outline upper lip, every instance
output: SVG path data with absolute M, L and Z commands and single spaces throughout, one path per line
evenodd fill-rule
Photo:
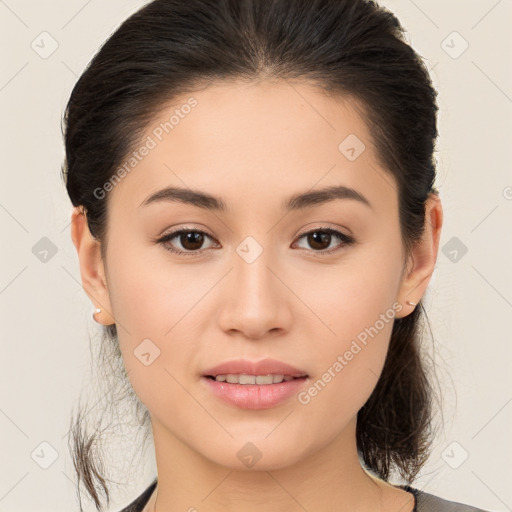
M 273 374 L 296 377 L 302 377 L 307 376 L 306 372 L 283 362 L 273 359 L 269 358 L 257 361 L 253 361 L 241 359 L 226 361 L 220 364 L 210 368 L 203 372 L 203 376 L 211 376 L 215 377 L 219 375 L 234 374 L 263 375 Z

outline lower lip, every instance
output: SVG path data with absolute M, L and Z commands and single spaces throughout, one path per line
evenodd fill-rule
M 267 384 L 263 385 L 255 384 L 233 384 L 225 382 L 220 382 L 210 378 L 202 376 L 201 380 L 206 382 L 213 394 L 226 402 L 243 409 L 267 409 L 275 406 L 285 401 L 298 392 L 304 385 L 308 378 L 299 378 L 274 384 Z

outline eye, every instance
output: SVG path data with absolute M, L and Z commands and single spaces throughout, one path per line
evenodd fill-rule
M 190 256 L 194 256 L 212 247 L 204 249 L 203 245 L 207 239 L 214 240 L 212 236 L 201 230 L 186 228 L 181 228 L 165 235 L 155 242 L 162 244 L 169 251 L 176 254 Z M 298 240 L 305 238 L 310 247 L 320 256 L 338 251 L 341 247 L 351 245 L 355 243 L 355 239 L 352 237 L 332 228 L 317 228 L 301 235 Z M 330 247 L 334 238 L 340 241 L 334 248 Z M 175 243 L 179 243 L 181 247 L 176 248 Z M 219 247 L 219 244 L 215 242 L 213 245 Z M 176 239 L 176 242 L 171 242 Z
M 155 242 L 163 244 L 165 248 L 171 252 L 188 256 L 195 255 L 200 252 L 204 243 L 207 238 L 213 240 L 213 238 L 204 231 L 192 229 L 183 228 L 169 233 Z M 175 248 L 171 242 L 174 238 L 181 245 L 182 249 L 178 248 Z
M 355 239 L 351 236 L 345 234 L 337 230 L 330 228 L 318 228 L 302 234 L 299 238 L 299 240 L 306 238 L 307 243 L 314 249 L 314 252 L 321 253 L 317 256 L 321 256 L 325 254 L 330 254 L 337 251 L 342 247 L 352 245 L 355 243 Z M 342 242 L 333 248 L 331 246 L 332 239 L 337 239 Z

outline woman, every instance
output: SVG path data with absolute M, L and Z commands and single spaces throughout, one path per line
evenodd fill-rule
M 373 2 L 361 0 L 218 0 L 155 0 L 125 21 L 99 51 L 72 91 L 65 117 L 66 162 L 62 171 L 73 206 L 72 236 L 79 258 L 83 286 L 94 306 L 94 319 L 106 328 L 104 341 L 118 365 L 115 380 L 125 383 L 154 442 L 158 478 L 124 512 L 267 510 L 349 511 L 478 510 L 427 494 L 410 485 L 428 457 L 432 436 L 433 398 L 428 370 L 420 355 L 419 323 L 421 302 L 436 263 L 442 223 L 442 207 L 435 185 L 436 95 L 424 63 L 405 41 L 397 18 Z M 76 474 L 99 509 L 109 500 L 108 486 L 90 434 L 78 414 L 72 434 Z M 390 484 L 392 475 L 400 475 L 406 484 Z

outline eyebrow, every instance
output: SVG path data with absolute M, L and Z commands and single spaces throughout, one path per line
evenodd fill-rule
M 149 196 L 141 203 L 139 207 L 144 207 L 152 203 L 168 201 L 171 202 L 179 202 L 192 205 L 201 208 L 214 211 L 226 211 L 227 209 L 226 205 L 222 199 L 206 193 L 188 188 L 171 187 L 167 187 Z
M 373 207 L 368 199 L 361 193 L 352 188 L 340 185 L 338 186 L 332 186 L 321 189 L 309 191 L 304 193 L 300 193 L 293 196 L 283 205 L 283 209 L 287 211 L 294 210 L 298 210 L 317 205 L 326 203 L 335 200 L 347 199 L 354 200 L 363 204 L 372 209 Z
M 352 188 L 339 185 L 341 186 L 332 186 L 321 189 L 295 194 L 282 204 L 282 209 L 285 211 L 299 210 L 329 202 L 335 200 L 348 199 L 356 201 L 367 206 L 372 209 L 374 208 L 369 201 L 364 195 Z M 171 187 L 167 187 L 149 196 L 141 203 L 140 207 L 144 207 L 150 204 L 160 202 L 180 202 L 208 210 L 220 212 L 226 212 L 227 208 L 226 203 L 219 197 L 200 191 L 187 188 Z

